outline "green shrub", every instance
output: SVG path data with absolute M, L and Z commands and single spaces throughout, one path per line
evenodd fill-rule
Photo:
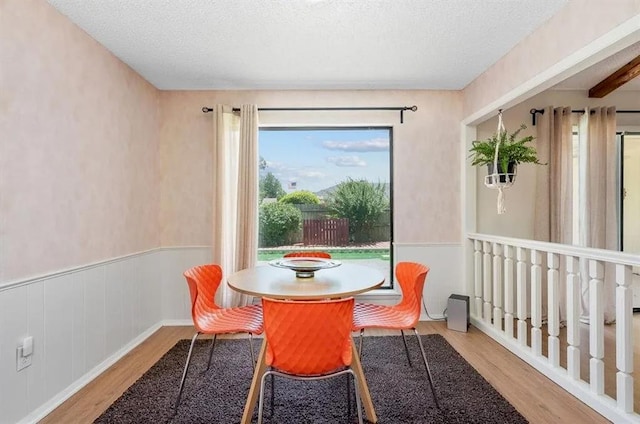
M 260 247 L 271 247 L 291 244 L 291 239 L 300 228 L 302 220 L 302 214 L 300 210 L 293 206 L 285 203 L 268 203 L 260 206 L 259 211 L 259 219 Z
M 349 179 L 337 185 L 335 192 L 330 194 L 327 204 L 329 209 L 336 218 L 349 218 L 349 229 L 350 239 L 355 242 L 366 242 L 371 240 L 372 229 L 382 214 L 389 208 L 389 200 L 386 194 L 384 185 L 380 184 L 375 184 L 365 180 L 357 180 Z
M 279 202 L 289 204 L 319 204 L 320 202 L 318 197 L 313 193 L 309 191 L 303 190 L 299 190 L 288 194 L 279 199 Z

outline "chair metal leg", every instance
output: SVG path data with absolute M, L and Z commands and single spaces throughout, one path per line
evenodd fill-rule
M 408 348 L 406 339 L 405 334 L 403 330 L 400 330 L 401 332 L 404 346 L 406 355 L 409 363 L 410 367 L 412 367 L 412 364 L 409 351 Z
M 212 359 L 213 354 L 217 335 L 215 334 L 214 333 L 210 349 L 209 357 L 206 370 L 207 371 L 209 370 Z
M 270 417 L 272 417 L 274 412 L 275 392 L 275 376 L 273 373 L 271 376 L 271 410 L 270 408 L 271 413 Z
M 354 386 L 356 401 L 356 405 L 358 418 L 358 422 L 359 424 L 363 424 L 362 411 L 361 400 L 359 391 L 358 386 L 358 380 L 356 375 L 354 371 L 350 369 L 349 368 L 349 373 L 353 376 L 354 382 Z
M 421 338 L 419 334 L 414 327 L 413 330 L 418 340 L 422 356 L 427 373 L 428 379 L 434 400 L 437 408 L 440 409 L 440 406 L 436 394 L 434 387 L 431 372 L 427 360 L 425 352 Z
M 346 374 L 347 390 L 347 409 L 349 417 L 351 413 L 351 395 L 350 382 L 350 378 L 348 374 Z
M 180 384 L 178 394 L 174 408 L 178 407 L 180 402 L 185 380 L 187 374 L 194 345 L 196 340 L 200 333 L 198 332 L 192 338 L 188 354 L 187 359 Z
M 255 357 L 252 340 L 252 333 L 248 333 L 249 335 L 249 340 L 251 357 L 252 365 L 254 371 L 255 371 L 256 363 Z
M 349 368 L 333 373 L 324 375 L 310 376 L 294 375 L 280 372 L 270 367 L 262 376 L 261 381 L 259 394 L 258 417 L 258 424 L 261 424 L 263 419 L 264 401 L 264 393 L 267 376 L 271 375 L 272 380 L 275 375 L 296 380 L 320 380 L 328 378 L 337 377 L 343 374 L 351 374 L 354 379 L 354 386 L 359 423 L 363 424 L 362 413 L 362 407 L 357 376 L 353 370 Z
M 259 396 L 258 415 L 258 419 L 257 423 L 262 424 L 263 415 L 264 397 L 264 390 L 266 378 L 270 373 L 272 378 L 273 378 L 273 373 L 269 371 L 266 371 L 262 377 L 261 379 L 261 383 Z
M 359 356 L 359 358 L 362 358 L 362 346 L 363 340 L 364 328 L 360 330 L 359 346 L 358 350 Z

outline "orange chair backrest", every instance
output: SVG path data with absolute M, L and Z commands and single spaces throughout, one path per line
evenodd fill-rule
M 299 251 L 297 252 L 290 252 L 283 255 L 284 258 L 295 257 L 310 257 L 330 259 L 332 258 L 330 254 L 326 252 L 320 251 Z
M 192 317 L 197 331 L 201 330 L 198 325 L 199 317 L 205 312 L 221 308 L 215 302 L 215 294 L 222 280 L 222 270 L 219 265 L 211 264 L 192 267 L 184 272 L 189 288 L 192 307 Z
M 399 262 L 396 266 L 396 278 L 400 285 L 402 292 L 402 299 L 400 303 L 394 307 L 394 308 L 411 315 L 414 319 L 413 326 L 418 322 L 420 316 L 422 295 L 426 278 L 429 271 L 429 267 L 415 262 Z
M 354 299 L 350 297 L 344 299 L 316 301 L 292 301 L 262 298 L 265 335 L 267 339 L 266 364 L 285 372 L 300 375 L 324 374 L 351 364 L 352 357 L 351 342 L 351 331 L 354 303 Z

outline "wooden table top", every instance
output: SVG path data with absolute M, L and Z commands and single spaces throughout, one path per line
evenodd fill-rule
M 370 267 L 348 263 L 343 263 L 339 266 L 334 268 L 317 270 L 312 278 L 298 278 L 293 270 L 266 265 L 262 265 L 240 271 L 228 277 L 228 285 L 233 289 L 247 295 L 280 299 L 305 300 L 313 300 L 348 297 L 380 287 L 384 283 L 385 277 L 380 271 Z

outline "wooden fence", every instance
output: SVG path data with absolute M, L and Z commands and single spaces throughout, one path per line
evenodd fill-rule
M 333 246 L 346 246 L 349 242 L 349 220 L 346 218 L 339 218 L 335 219 L 303 219 L 303 244 L 306 246 L 312 245 Z
M 377 223 L 370 230 L 366 237 L 368 240 L 373 242 L 380 241 L 389 241 L 391 237 L 390 210 L 386 210 L 380 217 Z M 293 205 L 302 211 L 303 222 L 307 220 L 335 220 L 335 218 L 331 218 L 328 209 L 323 205 Z M 302 239 L 307 240 L 301 233 L 293 237 L 299 241 Z M 361 239 L 358 234 L 354 234 L 356 239 Z M 302 242 L 306 245 L 306 241 Z

